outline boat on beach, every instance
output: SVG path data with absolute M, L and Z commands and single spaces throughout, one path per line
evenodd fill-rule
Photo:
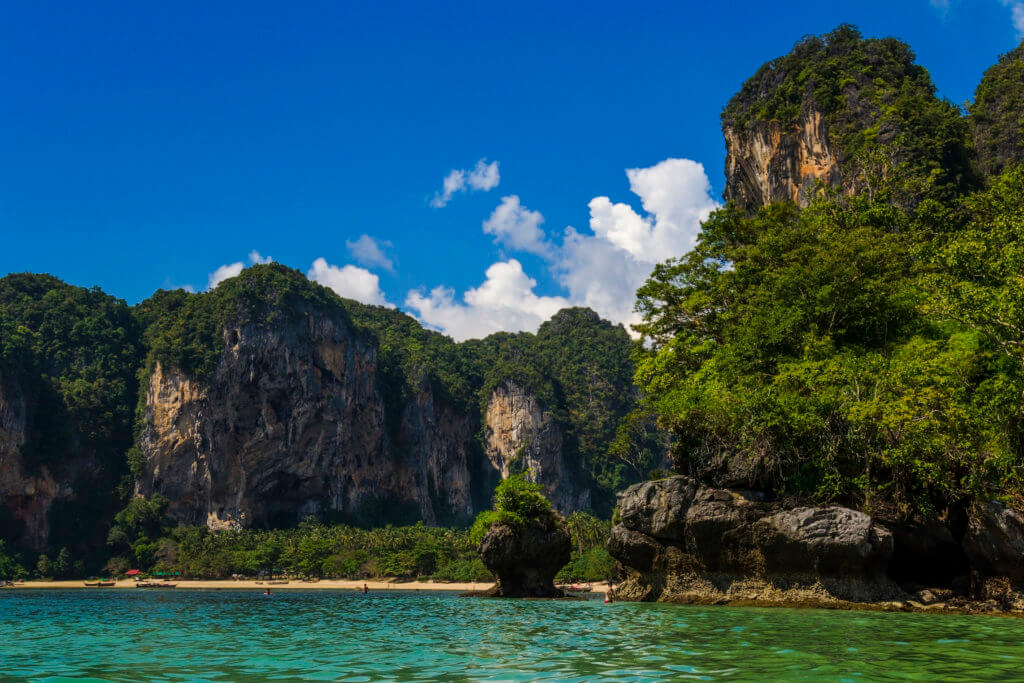
M 589 584 L 575 584 L 565 585 L 561 586 L 562 590 L 568 592 L 579 593 L 583 592 L 587 593 L 589 592 L 593 592 L 593 585 L 588 583 Z
M 116 586 L 116 581 L 111 579 L 90 578 L 85 580 L 84 583 L 85 587 L 112 587 Z

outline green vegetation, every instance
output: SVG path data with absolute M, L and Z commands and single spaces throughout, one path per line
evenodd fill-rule
M 570 562 L 556 576 L 556 581 L 604 581 L 616 576 L 615 561 L 605 548 L 612 528 L 612 521 L 599 519 L 582 512 L 574 512 L 565 521 L 573 543 L 573 548 Z
M 344 300 L 296 271 L 277 264 L 257 265 L 203 294 L 161 290 L 133 308 L 98 291 L 69 286 L 50 276 L 13 275 L 0 279 L 0 382 L 28 396 L 29 439 L 22 450 L 27 468 L 57 470 L 93 460 L 98 466 L 67 470 L 77 492 L 73 502 L 57 502 L 51 515 L 54 531 L 48 548 L 47 571 L 52 573 L 62 546 L 94 571 L 112 556 L 112 567 L 149 566 L 170 552 L 171 523 L 163 518 L 166 501 L 129 499 L 132 478 L 143 474 L 144 455 L 134 442 L 145 414 L 145 388 L 156 361 L 175 365 L 201 379 L 212 376 L 234 327 L 295 322 L 315 313 L 348 327 L 360 341 L 376 346 L 387 425 L 395 438 L 405 405 L 427 387 L 454 411 L 468 415 L 479 431 L 471 446 L 482 459 L 483 413 L 492 391 L 504 382 L 517 382 L 535 394 L 564 427 L 566 460 L 578 464 L 577 478 L 596 487 L 595 507 L 609 510 L 615 489 L 644 477 L 644 465 L 628 467 L 607 451 L 619 425 L 635 404 L 629 339 L 624 330 L 581 308 L 562 311 L 536 334 L 503 334 L 459 344 L 397 311 Z M 21 540 L 25 526 L 7 507 L 0 505 L 0 539 Z
M 0 580 L 13 580 L 26 578 L 28 573 L 24 566 L 22 556 L 11 553 L 3 540 L 0 540 Z
M 742 128 L 761 121 L 793 126 L 810 105 L 823 114 L 831 143 L 839 148 L 847 193 L 827 189 L 806 209 L 777 203 L 748 216 L 730 204 L 705 222 L 694 252 L 659 265 L 637 295 L 644 343 L 636 348 L 637 383 L 645 397 L 635 415 L 653 414 L 672 435 L 671 450 L 677 469 L 714 481 L 745 483 L 808 502 L 840 502 L 891 517 L 933 517 L 963 509 L 971 500 L 996 498 L 1022 504 L 1022 414 L 1024 306 L 1020 276 L 1024 263 L 1024 175 L 1011 166 L 981 191 L 968 166 L 965 118 L 956 108 L 935 98 L 933 82 L 906 45 L 893 39 L 863 39 L 853 27 L 843 25 L 828 35 L 803 39 L 790 54 L 765 64 L 723 110 L 723 124 Z M 1020 48 L 987 72 L 972 109 L 983 170 L 992 171 L 1019 160 L 1022 90 Z
M 235 327 L 270 324 L 281 318 L 293 320 L 301 319 L 314 312 L 330 313 L 345 324 L 349 324 L 342 300 L 329 289 L 311 283 L 300 271 L 274 263 L 246 268 L 240 275 L 221 282 L 214 290 L 200 294 L 189 294 L 180 290 L 170 291 L 161 290 L 136 307 L 135 313 L 145 330 L 145 339 L 149 352 L 146 368 L 158 361 L 173 365 L 199 378 L 211 376 L 226 345 L 225 330 L 228 325 Z
M 967 107 L 974 127 L 974 144 L 979 168 L 985 175 L 996 175 L 1006 167 L 1024 162 L 1024 42 L 1014 50 L 1002 56 L 998 62 L 986 71 L 975 93 L 974 102 Z
M 178 527 L 166 530 L 166 521 L 152 515 L 160 510 L 143 502 L 127 515 L 119 515 L 119 523 L 111 533 L 112 537 L 134 524 L 136 532 L 125 532 L 128 537 L 142 539 L 146 547 L 140 552 L 138 542 L 125 544 L 118 538 L 112 547 L 128 554 L 115 556 L 107 565 L 115 574 L 132 567 L 148 572 L 179 572 L 183 577 L 206 578 L 227 578 L 234 574 L 256 576 L 262 572 L 285 573 L 295 576 L 356 579 L 387 577 L 463 582 L 493 580 L 475 552 L 477 544 L 468 530 L 425 526 L 421 522 L 412 526 L 363 529 L 346 525 L 326 525 L 313 519 L 307 520 L 294 529 L 210 531 L 204 527 Z M 570 576 L 583 580 L 604 579 L 609 572 L 602 555 L 610 524 L 579 513 L 570 527 L 575 548 L 580 549 L 578 569 L 594 568 L 587 574 Z M 161 529 L 165 536 L 133 536 Z
M 45 467 L 54 477 L 71 482 L 80 495 L 53 511 L 50 542 L 53 547 L 69 546 L 82 553 L 101 546 L 104 523 L 120 505 L 117 490 L 127 472 L 124 455 L 132 441 L 132 414 L 137 386 L 135 375 L 142 353 L 138 329 L 125 303 L 98 290 L 70 286 L 48 275 L 14 274 L 0 279 L 0 392 L 16 388 L 25 398 L 26 441 L 21 448 L 22 460 L 30 472 L 39 472 Z M 0 528 L 12 531 L 9 513 L 0 510 Z
M 828 34 L 803 38 L 790 53 L 766 63 L 742 87 L 723 110 L 722 124 L 739 129 L 758 122 L 777 122 L 785 130 L 794 127 L 810 106 L 821 113 L 828 132 L 829 143 L 838 150 L 843 177 L 850 180 L 860 175 L 872 157 L 884 152 L 888 166 L 899 167 L 920 183 L 919 194 L 907 199 L 911 205 L 924 196 L 947 199 L 973 185 L 968 142 L 969 126 L 958 107 L 935 97 L 935 87 L 926 69 L 914 63 L 915 55 L 906 44 L 894 38 L 864 39 L 855 27 L 844 24 Z
M 741 477 L 786 495 L 817 502 L 836 501 L 894 515 L 938 515 L 973 498 L 1020 497 L 1021 364 L 1014 362 L 1021 320 L 1022 186 L 1019 170 L 995 181 L 992 189 L 946 206 L 927 201 L 911 212 L 864 197 L 823 199 L 802 212 L 792 205 L 774 205 L 749 218 L 730 205 L 706 221 L 694 253 L 660 264 L 638 295 L 646 347 L 637 348 L 637 380 L 662 425 L 674 433 L 673 456 L 679 470 L 714 478 Z
M 497 484 L 493 496 L 493 508 L 479 513 L 469 532 L 470 539 L 474 546 L 478 545 L 491 527 L 497 524 L 505 524 L 515 527 L 523 527 L 533 523 L 548 526 L 557 520 L 557 515 L 541 492 L 541 486 L 526 479 L 523 473 L 511 475 Z

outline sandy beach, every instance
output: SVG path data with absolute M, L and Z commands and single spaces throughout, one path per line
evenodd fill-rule
M 462 592 L 487 590 L 492 587 L 493 583 L 483 582 L 465 582 L 455 583 L 428 581 L 401 581 L 393 579 L 379 579 L 362 581 L 346 580 L 322 580 L 312 583 L 295 580 L 284 584 L 253 580 L 182 580 L 174 582 L 177 588 L 219 590 L 264 590 L 269 588 L 273 591 L 282 590 L 361 590 L 364 584 L 372 591 L 396 590 L 403 591 L 449 591 Z M 83 580 L 61 580 L 57 581 L 28 581 L 6 587 L 0 590 L 35 589 L 85 589 L 97 591 L 116 589 L 133 589 L 137 586 L 135 580 L 118 580 L 116 586 L 102 588 L 85 586 Z M 594 592 L 603 593 L 607 591 L 607 583 L 595 583 L 591 585 Z

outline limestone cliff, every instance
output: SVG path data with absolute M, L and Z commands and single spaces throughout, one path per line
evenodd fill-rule
M 46 469 L 33 474 L 27 473 L 21 451 L 26 439 L 27 402 L 16 383 L 0 374 L 0 499 L 8 509 L 8 525 L 19 527 L 8 531 L 6 535 L 20 540 L 37 549 L 45 544 L 49 531 L 48 513 L 53 501 L 61 494 L 60 487 Z
M 124 493 L 168 498 L 168 514 L 178 522 L 220 528 L 290 526 L 312 513 L 330 522 L 463 524 L 488 505 L 497 480 L 520 467 L 533 473 L 563 513 L 588 508 L 597 495 L 608 514 L 615 477 L 598 486 L 593 475 L 620 420 L 634 405 L 628 334 L 587 309 L 566 309 L 544 324 L 539 334 L 503 334 L 459 344 L 395 310 L 342 299 L 297 271 L 278 264 L 259 264 L 201 294 L 163 289 L 133 308 L 99 291 L 72 287 L 48 276 L 12 275 L 0 279 L 0 327 L 33 332 L 4 340 L 0 381 L 0 539 L 50 552 L 67 545 L 75 554 L 102 561 L 111 519 L 125 504 Z M 68 301 L 67 305 L 53 305 L 54 292 Z
M 37 550 L 43 550 L 51 540 L 51 514 L 57 504 L 73 501 L 78 497 L 74 483 L 83 474 L 87 474 L 96 467 L 95 461 L 89 457 L 51 464 L 32 463 L 26 459 L 24 449 L 29 439 L 32 413 L 38 409 L 25 394 L 17 381 L 0 373 L 0 506 L 7 510 L 0 510 L 0 537 Z
M 901 205 L 914 205 L 925 197 L 944 198 L 970 188 L 975 181 L 969 154 L 969 126 L 957 107 L 938 98 L 927 70 L 915 63 L 913 50 L 894 38 L 863 38 L 855 26 L 843 25 L 824 35 L 804 37 L 789 53 L 765 63 L 736 93 L 722 112 L 721 120 L 727 148 L 725 197 L 750 213 L 774 201 L 792 201 L 806 207 L 818 182 L 846 193 L 884 192 L 889 200 Z
M 279 315 L 275 322 L 229 326 L 223 330 L 224 347 L 214 375 L 202 381 L 158 362 L 151 372 L 146 401 L 145 425 L 139 442 L 147 461 L 139 489 L 142 495 L 161 493 L 171 501 L 169 511 L 179 521 L 219 528 L 292 524 L 310 513 L 346 518 L 423 519 L 431 524 L 440 518 L 465 520 L 471 514 L 468 454 L 473 424 L 436 402 L 427 386 L 403 410 L 399 430 L 394 436 L 386 429 L 383 399 L 378 385 L 376 349 L 372 342 L 355 334 L 342 318 L 308 310 L 296 322 Z
M 567 514 L 575 510 L 588 508 L 590 504 L 590 490 L 582 484 L 578 466 L 574 469 L 566 459 L 563 430 L 560 425 L 535 397 L 513 382 L 507 382 L 494 389 L 485 411 L 485 427 L 486 455 L 493 466 L 505 479 L 513 472 L 525 472 L 528 478 L 541 484 L 545 495 L 560 512 Z
M 830 145 L 822 114 L 815 109 L 811 108 L 802 114 L 796 123 L 787 125 L 776 121 L 755 121 L 741 127 L 722 125 L 727 149 L 725 198 L 748 208 L 763 206 L 775 201 L 792 201 L 803 207 L 808 204 L 819 182 L 832 186 L 841 185 L 841 174 L 837 153 Z

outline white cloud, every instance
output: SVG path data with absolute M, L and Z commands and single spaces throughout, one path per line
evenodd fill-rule
M 444 178 L 442 192 L 436 194 L 429 204 L 433 207 L 438 208 L 444 207 L 457 192 L 465 192 L 469 190 L 489 191 L 498 185 L 500 181 L 499 165 L 497 161 L 487 163 L 486 159 L 480 159 L 472 170 L 460 169 L 453 170 Z
M 710 183 L 701 164 L 687 159 L 668 159 L 648 168 L 626 170 L 630 188 L 640 199 L 646 215 L 642 216 L 625 203 L 612 203 L 608 197 L 597 197 L 589 202 L 591 235 L 583 234 L 570 227 L 566 232 L 555 266 L 556 278 L 569 291 L 569 298 L 574 304 L 588 306 L 607 319 L 629 325 L 639 321 L 633 310 L 636 290 L 643 284 L 657 262 L 685 254 L 693 248 L 702 223 L 719 204 L 712 197 Z
M 414 290 L 407 295 L 405 305 L 417 312 L 417 317 L 427 325 L 444 332 L 458 341 L 482 337 L 494 332 L 505 330 L 536 330 L 540 324 L 570 303 L 565 298 L 540 296 L 533 291 L 537 282 L 527 275 L 517 259 L 492 264 L 486 271 L 486 280 L 478 287 L 467 291 L 461 303 L 456 301 L 453 289 L 438 286 L 425 295 Z
M 375 266 L 380 267 L 390 272 L 394 272 L 393 262 L 384 252 L 380 245 L 387 247 L 392 246 L 390 242 L 378 242 L 368 235 L 364 234 L 354 241 L 346 240 L 346 246 L 356 261 L 363 265 L 371 267 Z
M 1003 5 L 1010 8 L 1013 25 L 1019 36 L 1024 36 L 1024 3 L 1020 0 L 1001 0 Z
M 596 311 L 603 317 L 614 322 L 628 325 L 639 322 L 639 318 L 633 311 L 636 291 L 651 273 L 652 266 L 635 258 L 632 254 L 599 237 L 580 233 L 570 226 L 566 232 L 555 271 L 558 282 L 569 292 L 569 298 L 574 305 L 586 306 Z
M 472 171 L 470 171 L 466 179 L 467 185 L 472 189 L 483 191 L 488 191 L 496 187 L 500 181 L 500 175 L 497 161 L 488 164 L 485 159 L 481 159 L 477 163 Z
M 481 286 L 467 291 L 460 303 L 451 288 L 437 287 L 427 295 L 410 291 L 405 302 L 423 323 L 441 330 L 459 340 L 483 336 L 495 331 L 533 331 L 560 308 L 572 305 L 588 306 L 612 322 L 630 324 L 639 321 L 633 310 L 636 290 L 643 284 L 656 263 L 684 254 L 694 247 L 701 223 L 719 204 L 712 198 L 710 184 L 702 165 L 688 159 L 668 159 L 648 168 L 626 170 L 631 190 L 640 198 L 643 216 L 626 203 L 614 203 L 606 196 L 595 197 L 590 203 L 590 232 L 581 232 L 571 227 L 567 228 L 560 246 L 547 241 L 539 227 L 543 219 L 540 212 L 525 210 L 517 196 L 508 196 L 483 225 L 484 233 L 491 234 L 506 248 L 538 254 L 548 260 L 558 283 L 566 290 L 567 296 L 539 296 L 535 291 L 536 281 L 524 272 L 519 261 L 512 259 L 491 265 Z
M 248 257 L 250 264 L 268 264 L 273 262 L 273 258 L 268 256 L 269 257 L 264 257 L 256 250 L 254 250 L 249 253 Z
M 245 267 L 244 263 L 242 261 L 222 265 L 210 274 L 208 278 L 208 290 L 215 289 L 219 284 L 225 280 L 239 275 Z M 265 264 L 273 262 L 272 257 L 264 257 L 256 250 L 252 250 L 247 257 L 250 264 Z
M 545 220 L 539 211 L 532 211 L 521 205 L 519 196 L 514 195 L 503 197 L 500 204 L 482 225 L 484 233 L 495 236 L 495 241 L 510 249 L 542 255 L 547 254 L 551 248 L 539 226 Z
M 667 159 L 650 168 L 626 170 L 631 190 L 639 196 L 647 216 L 642 217 L 626 204 L 612 204 L 608 197 L 596 197 L 589 204 L 591 216 L 590 225 L 595 235 L 630 253 L 640 261 L 653 264 L 663 260 L 669 255 L 677 255 L 687 252 L 694 246 L 701 223 L 718 205 L 710 195 L 710 184 L 701 164 L 687 159 Z
M 236 263 L 222 265 L 210 274 L 208 280 L 208 290 L 214 289 L 222 282 L 227 279 L 238 276 L 244 268 L 243 262 L 234 262 Z
M 331 289 L 340 296 L 358 301 L 362 303 L 393 307 L 387 300 L 379 285 L 379 276 L 365 269 L 352 265 L 347 265 L 340 267 L 329 264 L 324 258 L 317 258 L 313 263 L 311 268 L 307 273 L 308 278 Z

